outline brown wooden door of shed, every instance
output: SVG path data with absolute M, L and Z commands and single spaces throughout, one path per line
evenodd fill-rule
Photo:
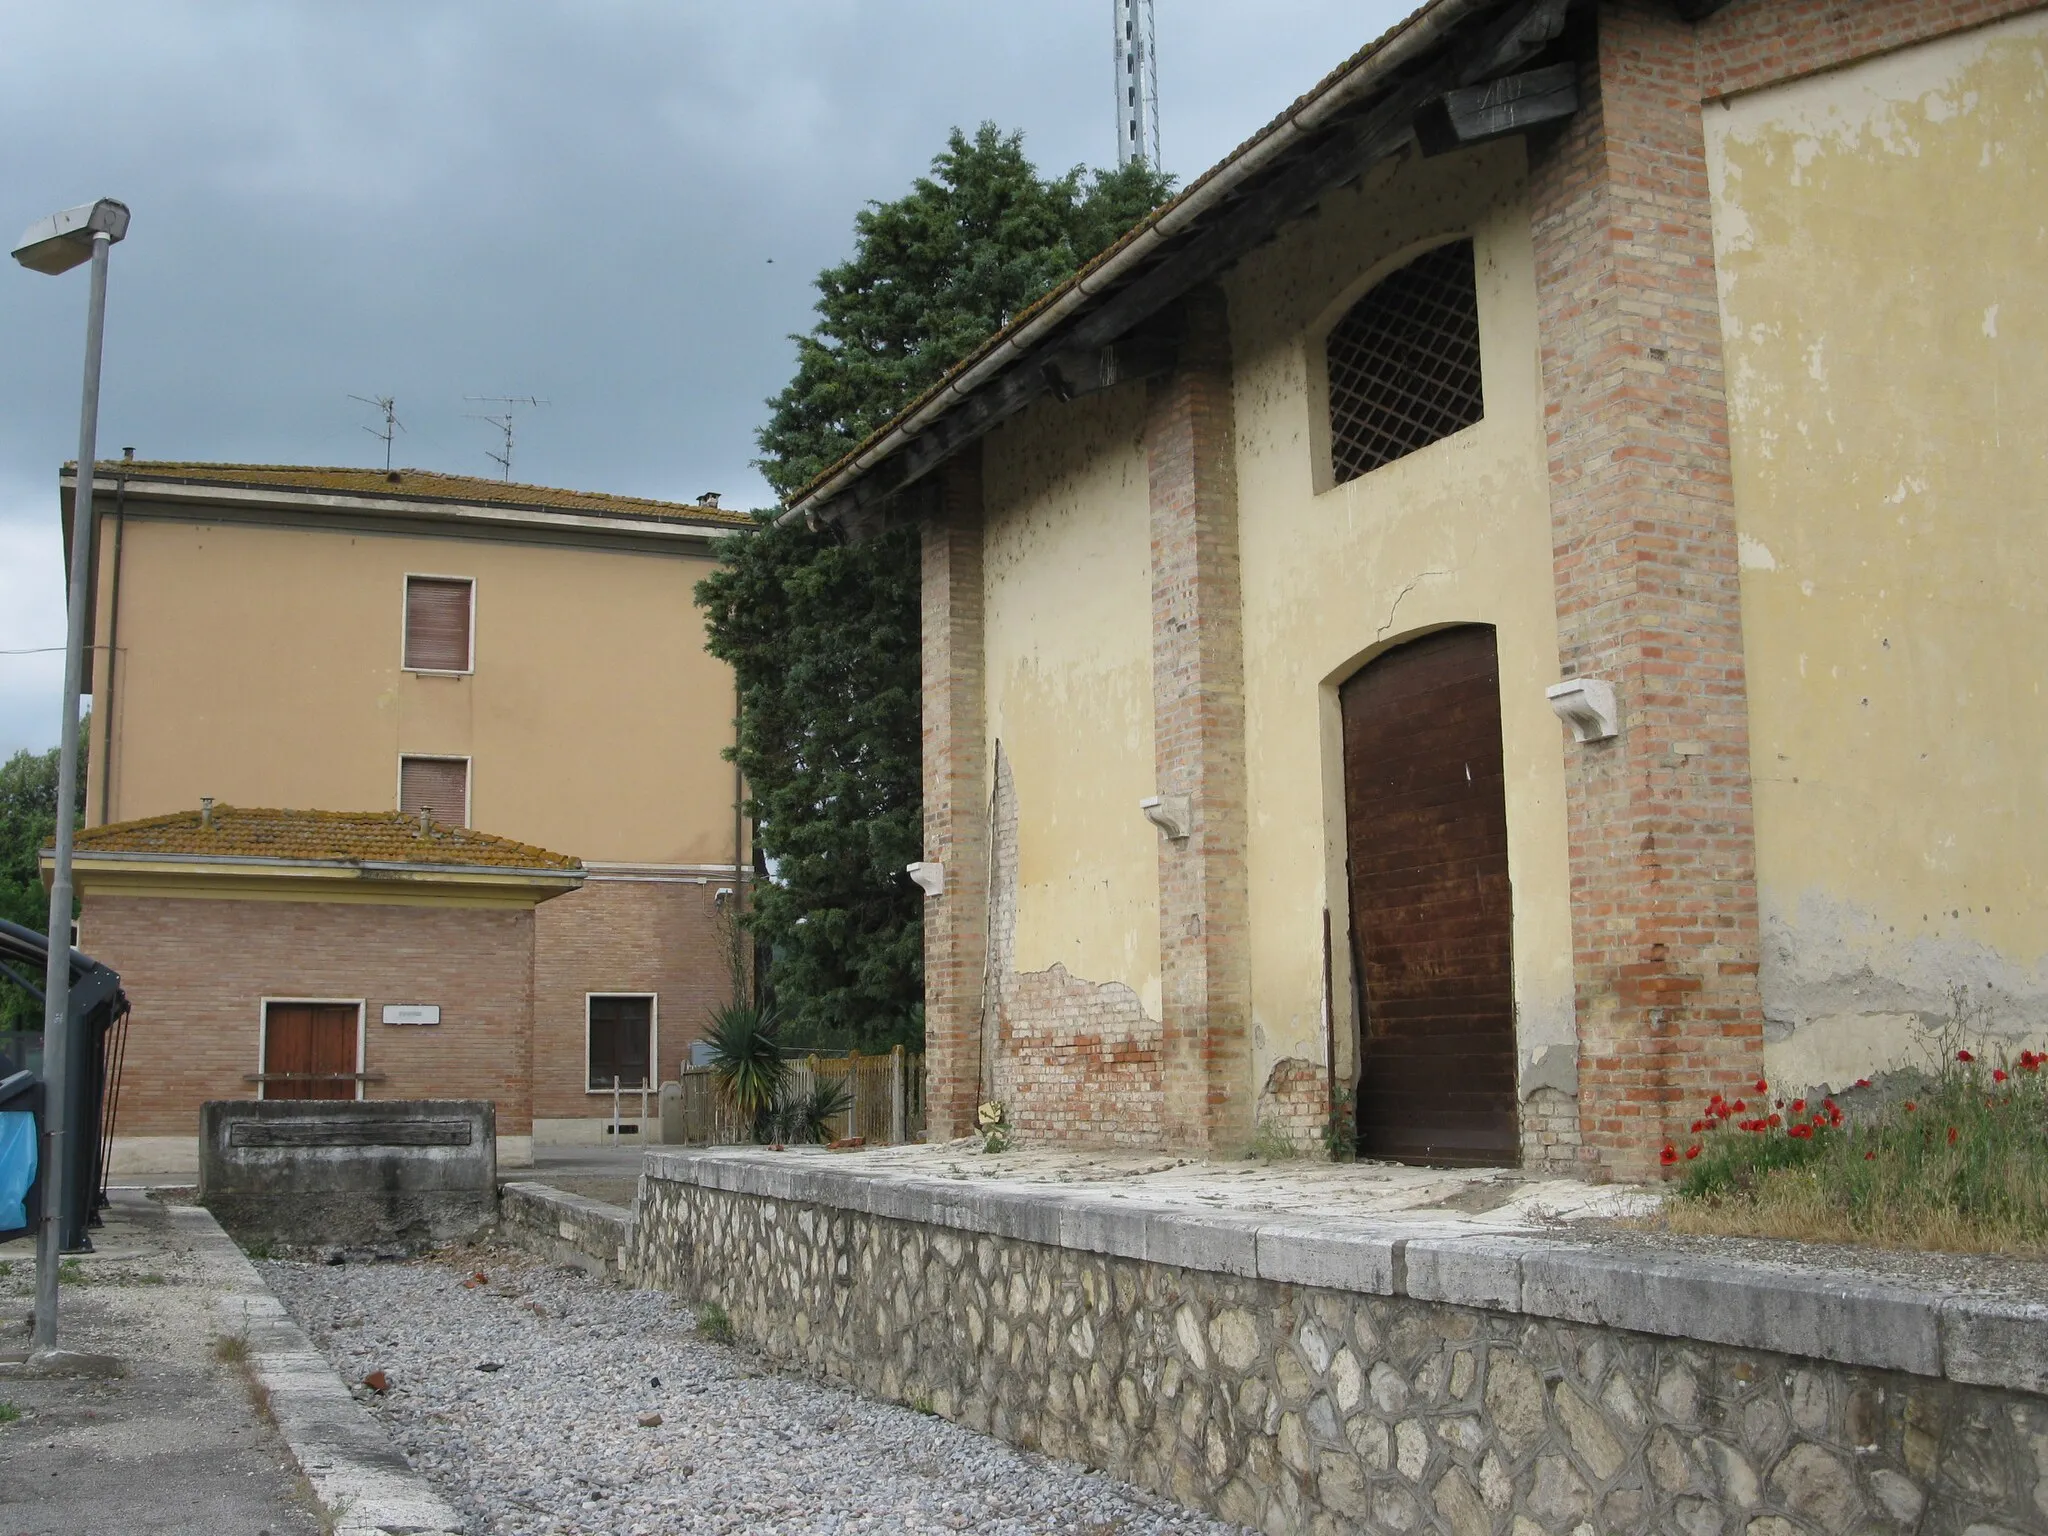
M 266 1078 L 261 1096 L 266 1099 L 302 1099 L 343 1100 L 357 1097 L 358 1047 L 358 1009 L 354 1004 L 271 1003 L 266 1006 L 263 1074 Z M 287 1080 L 274 1080 L 274 1074 L 294 1074 Z
M 1363 668 L 1341 688 L 1353 955 L 1361 983 L 1361 1072 L 1357 1101 L 1359 1150 L 1368 1156 L 1434 1164 L 1512 1164 L 1519 1161 L 1512 990 L 1512 941 L 1497 650 L 1492 628 L 1473 626 L 1441 631 L 1388 652 Z

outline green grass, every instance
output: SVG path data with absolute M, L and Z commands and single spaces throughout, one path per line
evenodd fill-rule
M 1665 1160 L 1684 1172 L 1655 1224 L 1673 1231 L 1869 1244 L 1897 1248 L 2048 1256 L 2048 1060 L 2027 1051 L 2011 1058 L 1955 1046 L 1919 1089 L 1879 1104 L 1862 1084 L 1839 1104 L 1784 1102 L 1767 1088 L 1709 1108 L 1700 1130 L 1665 1150 Z
M 213 1352 L 216 1360 L 223 1364 L 238 1365 L 245 1364 L 250 1356 L 247 1338 L 240 1335 L 222 1335 L 216 1339 Z
M 75 1258 L 60 1260 L 58 1275 L 59 1283 L 65 1285 L 85 1285 L 91 1282 L 81 1261 Z
M 10 1424 L 19 1421 L 22 1417 L 22 1410 L 14 1404 L 4 1401 L 0 1401 L 0 1425 Z
M 11 1278 L 14 1272 L 14 1267 L 12 1261 L 0 1261 L 0 1279 Z
M 731 1344 L 734 1338 L 734 1329 L 728 1314 L 721 1304 L 716 1301 L 706 1301 L 697 1310 L 696 1331 L 699 1338 L 718 1344 Z

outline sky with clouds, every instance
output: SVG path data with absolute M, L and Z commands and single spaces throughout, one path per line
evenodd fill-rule
M 101 0 L 92 6 L 0 5 L 0 236 L 97 195 L 129 202 L 134 226 L 112 260 L 100 455 L 329 465 L 381 463 L 373 412 L 348 396 L 396 396 L 401 465 L 488 474 L 494 437 L 466 396 L 534 395 L 549 402 L 520 422 L 516 479 L 677 500 L 718 489 L 729 507 L 765 504 L 752 437 L 793 362 L 788 333 L 809 328 L 812 275 L 845 254 L 860 204 L 901 194 L 957 124 L 1018 128 L 1042 169 L 1107 163 L 1113 156 L 1111 0 L 752 0 L 508 0 Z M 61 665 L 63 625 L 55 470 L 74 453 L 86 283 L 82 270 L 53 281 L 5 263 L 0 283 L 0 755 L 55 742 Z M 1190 180 L 1407 9 L 1411 0 L 1157 0 L 1163 154 L 1169 171 Z

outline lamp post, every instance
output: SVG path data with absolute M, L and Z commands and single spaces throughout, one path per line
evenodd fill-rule
M 53 874 L 49 911 L 44 1043 L 46 1106 L 44 1155 L 45 1195 L 38 1232 L 36 1297 L 32 1347 L 39 1354 L 56 1349 L 61 1226 L 78 1172 L 68 1127 L 73 1021 L 69 1015 L 72 885 L 73 811 L 77 798 L 79 719 L 93 534 L 97 419 L 108 261 L 111 245 L 126 236 L 130 210 L 121 202 L 103 199 L 41 219 L 27 230 L 12 256 L 28 269 L 55 276 L 89 260 L 91 273 L 76 485 L 72 521 L 67 631 Z

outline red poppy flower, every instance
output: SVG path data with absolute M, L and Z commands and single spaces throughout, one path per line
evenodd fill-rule
M 1864 1155 L 1865 1160 L 1875 1160 L 1877 1154 L 1873 1151 L 1867 1151 Z
M 1968 1049 L 1960 1049 L 1956 1054 L 1956 1061 L 1963 1063 L 1973 1063 L 1975 1059 L 1973 1054 Z
M 1763 1078 L 1758 1078 L 1755 1083 L 1755 1091 L 1761 1094 L 1768 1091 L 1768 1084 L 1767 1080 Z
M 2007 1080 L 2008 1074 L 2002 1069 L 1995 1068 L 1992 1074 L 1993 1082 L 2002 1083 Z
M 1790 1127 L 1787 1134 L 1792 1138 L 1805 1140 L 1812 1137 L 1812 1127 L 1808 1125 L 1795 1125 Z
M 1697 1134 L 1702 1132 L 1707 1129 L 1707 1122 L 1700 1120 L 1696 1120 L 1691 1125 L 1690 1129 L 1692 1133 Z
M 1908 1100 L 1904 1102 L 1903 1108 L 1906 1112 L 1911 1113 L 1917 1109 L 1916 1102 Z
M 1733 1106 L 1734 1111 L 1739 1112 L 1744 1112 L 1747 1108 L 1745 1100 L 1736 1100 Z
M 1678 1155 L 1675 1147 L 1667 1143 L 1662 1150 L 1661 1159 L 1662 1165 L 1669 1166 L 1678 1161 Z
M 1865 1078 L 1861 1078 L 1856 1081 L 1854 1086 L 1859 1089 L 1866 1089 L 1871 1087 L 1871 1080 Z
M 1947 1128 L 1947 1140 L 1948 1144 L 1953 1145 L 1957 1141 L 1958 1135 L 1957 1128 L 1951 1126 Z
M 1775 1113 L 1768 1117 L 1767 1121 L 1760 1121 L 1759 1124 L 1774 1128 L 1778 1126 L 1782 1123 L 1782 1117 Z
M 1700 1145 L 1696 1144 L 1687 1149 L 1685 1155 L 1688 1161 L 1694 1159 L 1699 1155 L 1701 1149 Z

